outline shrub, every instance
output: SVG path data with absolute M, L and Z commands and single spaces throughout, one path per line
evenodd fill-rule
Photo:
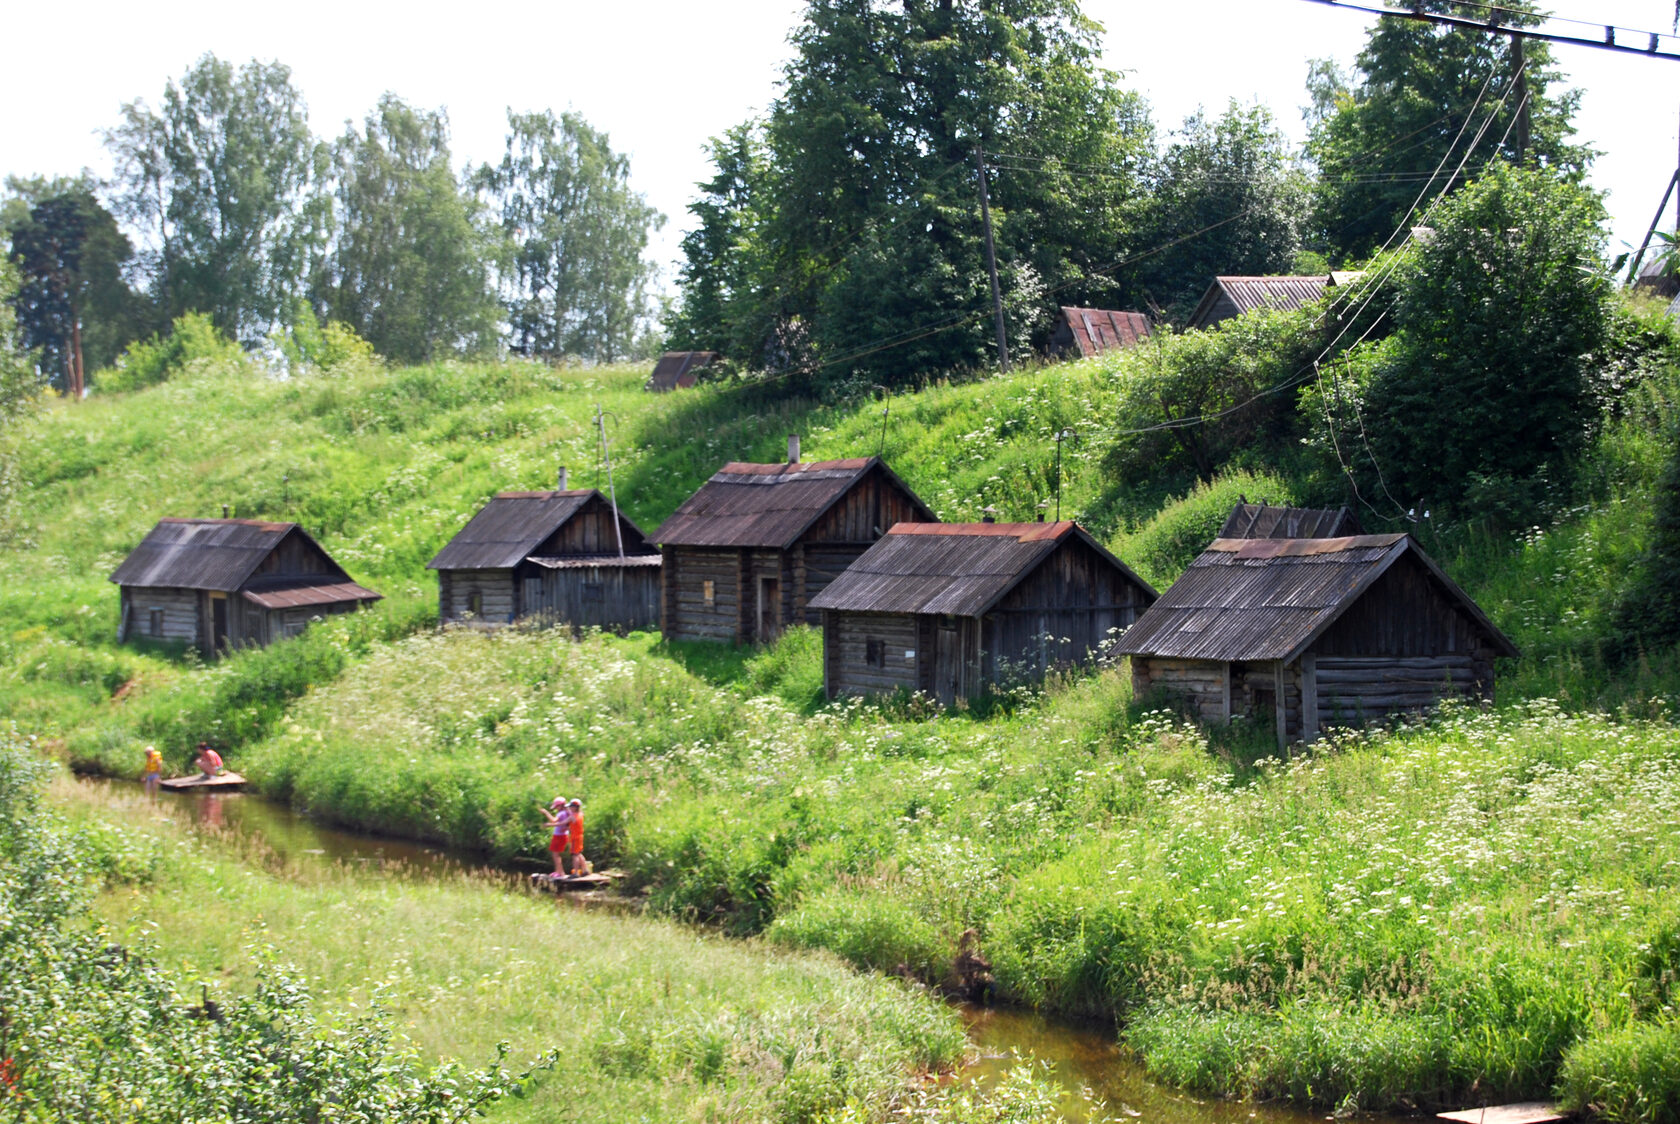
M 1558 1083 L 1563 1104 L 1571 1110 L 1591 1112 L 1610 1124 L 1676 1124 L 1680 1119 L 1680 1023 L 1671 1018 L 1663 1023 L 1635 1023 L 1597 1035 L 1568 1050 Z
M 290 328 L 273 332 L 269 340 L 280 354 L 289 373 L 297 375 L 313 369 L 328 374 L 365 368 L 379 361 L 372 344 L 360 337 L 351 326 L 332 319 L 323 325 L 308 302 L 299 300 L 294 307 L 294 321 Z
M 164 382 L 194 364 L 216 365 L 225 364 L 236 365 L 244 363 L 244 355 L 239 346 L 221 336 L 207 313 L 189 312 L 174 321 L 168 334 L 162 337 L 155 336 L 130 344 L 118 359 L 115 367 L 97 372 L 94 377 L 95 386 L 102 392 L 113 393 L 132 391 Z

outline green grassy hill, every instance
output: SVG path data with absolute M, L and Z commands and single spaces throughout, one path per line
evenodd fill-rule
M 1214 738 L 1135 705 L 1119 668 L 940 715 L 916 700 L 821 706 L 818 640 L 806 629 L 759 653 L 555 632 L 436 633 L 429 556 L 497 489 L 548 487 L 558 464 L 594 484 L 597 403 L 608 412 L 619 503 L 649 528 L 727 459 L 779 460 L 787 432 L 801 432 L 808 459 L 883 452 L 943 518 L 1028 518 L 1054 494 L 1056 430 L 1083 435 L 1064 451 L 1064 507 L 1162 586 L 1193 556 L 1236 498 L 1323 500 L 1325 486 L 1286 464 L 1251 463 L 1211 482 L 1117 474 L 1113 429 L 1131 366 L 1099 360 L 924 390 L 883 402 L 782 399 L 748 387 L 645 396 L 641 370 L 458 364 L 273 381 L 239 368 L 200 367 L 154 389 L 47 409 L 21 433 L 27 544 L 0 557 L 0 709 L 82 767 L 136 774 L 141 744 L 155 740 L 178 766 L 199 737 L 214 737 L 262 790 L 336 821 L 507 854 L 540 855 L 543 836 L 531 804 L 561 791 L 585 796 L 594 857 L 623 865 L 661 910 L 798 947 L 824 947 L 861 966 L 947 983 L 960 933 L 976 928 L 1005 998 L 1111 1019 L 1156 1074 L 1213 1092 L 1380 1106 L 1561 1094 L 1620 1119 L 1674 1120 L 1680 1095 L 1652 1062 L 1680 1051 L 1674 996 L 1680 957 L 1673 903 L 1680 888 L 1679 750 L 1666 710 L 1678 679 L 1671 653 L 1616 671 L 1599 655 L 1607 611 L 1640 547 L 1666 442 L 1637 410 L 1608 428 L 1576 508 L 1524 535 L 1422 527 L 1427 546 L 1525 651 L 1503 674 L 1498 713 L 1456 712 L 1422 728 L 1343 739 L 1293 761 L 1272 760 L 1264 735 L 1239 728 Z M 238 515 L 299 520 L 385 603 L 282 644 L 203 667 L 188 655 L 114 644 L 117 593 L 104 577 L 160 515 L 217 515 L 225 503 Z

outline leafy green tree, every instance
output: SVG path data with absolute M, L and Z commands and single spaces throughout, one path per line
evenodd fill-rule
M 664 217 L 629 186 L 629 159 L 611 149 L 608 138 L 574 112 L 517 114 L 509 110 L 507 150 L 500 164 L 481 168 L 475 180 L 499 214 L 501 233 L 507 244 L 502 289 L 514 352 L 551 358 L 569 354 L 610 363 L 631 353 L 652 309 L 648 289 L 656 270 L 644 257 L 650 232 L 663 226 Z
M 797 52 L 764 127 L 762 149 L 748 127 L 713 143 L 718 173 L 693 211 L 700 227 L 685 245 L 685 307 L 675 326 L 684 339 L 721 345 L 744 364 L 902 384 L 930 370 L 988 364 L 994 345 L 979 209 L 976 151 L 987 152 L 998 254 L 1007 289 L 1035 293 L 1034 331 L 1047 327 L 1052 297 L 1069 303 L 1110 299 L 1120 288 L 1110 276 L 1138 199 L 1149 130 L 1142 103 L 1118 90 L 1114 76 L 1095 67 L 1097 30 L 1070 0 L 1014 0 L 892 4 L 879 0 L 815 0 L 794 37 Z
M 478 207 L 461 186 L 451 165 L 446 113 L 419 111 L 387 93 L 359 130 L 351 125 L 335 146 L 334 235 L 324 274 L 316 282 L 318 303 L 386 357 L 401 363 L 417 363 L 442 355 L 477 352 L 492 344 L 497 310 L 490 283 L 489 242 L 477 223 Z
M 118 166 L 120 211 L 144 233 L 142 256 L 165 321 L 192 310 L 209 311 L 219 329 L 246 343 L 259 342 L 298 292 L 321 237 L 325 211 L 320 192 L 326 152 L 310 132 L 304 103 L 283 64 L 252 62 L 240 68 L 207 54 L 190 68 L 179 83 L 167 82 L 159 111 L 138 100 L 123 107 L 121 124 L 105 134 Z
M 1189 117 L 1163 156 L 1154 175 L 1145 242 L 1162 246 L 1185 235 L 1195 235 L 1149 260 L 1141 279 L 1158 304 L 1182 307 L 1194 304 L 1217 274 L 1263 275 L 1290 271 L 1300 250 L 1311 201 L 1309 181 L 1294 157 L 1291 145 L 1264 106 L 1244 107 L 1232 100 L 1223 114 L 1214 119 L 1201 112 Z
M 40 391 L 40 381 L 36 371 L 38 361 L 25 345 L 18 329 L 12 300 L 21 284 L 15 269 L 8 259 L 0 257 L 0 545 L 7 545 L 16 535 L 17 457 L 12 432 L 18 420 L 24 416 Z
M 1430 222 L 1434 233 L 1407 250 L 1396 272 L 1399 296 L 1393 315 L 1396 333 L 1368 389 L 1365 417 L 1370 445 L 1389 497 L 1404 508 L 1419 500 L 1438 511 L 1485 515 L 1516 523 L 1532 522 L 1552 498 L 1547 490 L 1564 484 L 1600 413 L 1593 382 L 1592 357 L 1606 336 L 1609 286 L 1601 256 L 1604 212 L 1598 196 L 1550 172 L 1501 164 L 1445 201 Z
M 18 268 L 22 281 L 10 299 L 25 346 L 37 350 L 44 369 L 72 397 L 79 398 L 85 386 L 85 369 L 107 366 L 140 326 L 141 303 L 123 278 L 123 268 L 133 254 L 132 245 L 87 186 L 79 183 L 43 195 L 9 226 L 11 260 Z
M 1325 238 L 1346 260 L 1367 257 L 1401 225 L 1421 192 L 1425 203 L 1444 188 L 1452 171 L 1469 150 L 1468 170 L 1477 171 L 1497 156 L 1527 159 L 1575 178 L 1584 173 L 1592 152 L 1570 142 L 1579 91 L 1556 92 L 1561 79 L 1545 43 L 1525 42 L 1522 90 L 1516 88 L 1517 68 L 1509 36 L 1440 27 L 1420 21 L 1384 17 L 1372 30 L 1356 61 L 1351 86 L 1334 65 L 1315 64 L 1309 76 L 1312 128 L 1307 151 L 1319 168 L 1317 223 Z M 1419 0 L 1423 10 L 1486 19 L 1482 7 L 1449 0 Z M 1504 9 L 1523 13 L 1508 22 L 1535 22 L 1532 3 L 1516 0 Z M 1445 160 L 1440 178 L 1430 187 L 1430 176 Z M 1517 151 L 1526 133 L 1527 149 Z

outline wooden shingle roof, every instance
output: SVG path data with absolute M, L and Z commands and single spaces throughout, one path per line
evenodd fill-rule
M 501 492 L 484 505 L 429 563 L 427 568 L 441 570 L 470 569 L 507 569 L 517 566 L 600 492 L 594 488 L 561 491 Z M 620 511 L 618 517 L 640 542 L 640 530 Z
M 786 549 L 870 471 L 879 471 L 933 521 L 937 517 L 878 457 L 826 461 L 765 464 L 731 462 L 718 471 L 649 536 L 650 540 L 667 546 Z
M 1050 523 L 898 523 L 811 601 L 811 608 L 850 611 L 978 616 L 990 609 L 1067 539 L 1079 538 L 1154 598 L 1156 592 L 1076 523 L 1066 521 Z
M 142 588 L 171 587 L 223 592 L 238 591 L 258 570 L 262 563 L 288 536 L 297 535 L 319 552 L 346 582 L 349 576 L 296 523 L 233 519 L 166 518 L 159 521 L 110 576 L 109 580 L 120 585 Z
M 1121 654 L 1212 661 L 1291 661 L 1299 656 L 1397 561 L 1408 554 L 1421 564 L 1445 595 L 1472 619 L 1502 655 L 1517 656 L 1517 648 L 1407 534 L 1385 534 L 1322 539 L 1217 539 L 1123 636 L 1118 650 Z

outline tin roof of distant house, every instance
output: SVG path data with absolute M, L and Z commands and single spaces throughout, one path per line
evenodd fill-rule
M 648 391 L 662 392 L 693 387 L 698 380 L 699 371 L 719 359 L 719 353 L 712 351 L 678 351 L 663 353 L 643 388 Z
M 1314 509 L 1251 503 L 1238 503 L 1216 537 L 1228 539 L 1287 538 L 1327 538 L 1360 535 L 1363 529 L 1354 513 L 1346 506 L 1330 509 Z
M 143 588 L 167 587 L 226 592 L 237 591 L 254 576 L 265 559 L 289 536 L 298 535 L 324 557 L 344 582 L 350 581 L 347 573 L 296 523 L 240 519 L 165 518 L 160 520 L 111 575 L 109 580 L 120 585 Z
M 427 565 L 435 570 L 506 569 L 516 567 L 600 492 L 594 488 L 559 491 L 502 491 L 485 504 Z M 618 518 L 641 541 L 640 529 L 620 510 Z
M 984 614 L 1027 576 L 1061 544 L 1077 537 L 1154 598 L 1155 591 L 1077 523 L 1065 521 L 1048 523 L 898 523 L 811 600 L 811 608 L 885 613 L 938 614 L 972 617 Z
M 721 468 L 650 535 L 649 540 L 668 546 L 787 549 L 871 470 L 883 472 L 932 522 L 937 516 L 877 457 L 825 461 L 758 464 L 732 461 Z
M 1105 351 L 1131 346 L 1149 337 L 1151 328 L 1148 316 L 1143 312 L 1094 309 L 1065 306 L 1060 309 L 1060 316 L 1071 334 L 1073 346 L 1082 358 L 1090 358 Z
M 1207 327 L 1222 298 L 1228 299 L 1240 314 L 1263 308 L 1288 311 L 1298 309 L 1321 299 L 1329 288 L 1342 287 L 1364 275 L 1359 271 L 1335 271 L 1327 274 L 1262 276 L 1217 276 L 1188 320 L 1187 328 Z
M 1517 648 L 1407 534 L 1386 534 L 1313 539 L 1216 539 L 1122 637 L 1118 651 L 1127 655 L 1215 661 L 1292 661 L 1302 653 L 1403 556 L 1412 555 L 1444 594 L 1472 619 L 1502 655 L 1518 656 Z

